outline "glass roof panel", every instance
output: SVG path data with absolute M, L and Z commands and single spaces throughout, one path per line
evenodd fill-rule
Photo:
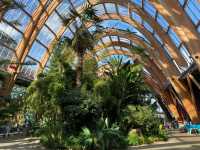
M 98 4 L 100 5 L 95 5 L 94 8 L 96 10 L 96 14 L 99 16 L 105 14 L 105 10 L 103 4 Z
M 103 43 L 106 43 L 111 42 L 109 36 L 106 36 L 102 38 Z
M 30 50 L 28 55 L 37 60 L 40 61 L 40 60 L 43 56 L 46 51 L 46 48 L 44 47 L 36 41 L 33 43 L 33 45 Z
M 142 18 L 136 13 L 135 12 L 131 12 L 131 15 L 132 19 L 136 20 L 138 23 L 142 24 Z
M 46 23 L 47 26 L 48 24 L 49 29 L 50 27 L 52 31 L 53 30 L 55 34 L 58 30 L 59 30 L 62 25 L 62 21 L 60 17 L 55 13 L 57 12 L 54 12 L 48 19 Z
M 134 63 L 133 62 L 132 58 L 128 57 L 130 56 L 124 55 L 115 54 L 115 55 L 108 56 L 106 57 L 102 60 L 98 62 L 98 67 L 99 67 L 106 64 L 112 60 L 115 59 L 122 59 L 123 64 L 124 63 L 130 60 L 130 63 Z
M 185 2 L 185 0 L 178 0 L 181 5 L 183 6 Z
M 11 58 L 16 57 L 14 51 L 10 50 L 10 49 L 0 44 L 0 59 L 13 59 Z
M 197 29 L 200 34 L 200 24 Z
M 130 40 L 122 37 L 119 37 L 120 41 L 123 42 L 130 44 L 131 43 Z
M 185 5 L 185 10 L 186 12 L 189 16 L 195 25 L 197 25 L 198 21 L 199 23 L 200 17 L 200 4 L 198 0 L 189 0 L 187 3 L 186 7 Z
M 25 6 L 24 8 L 31 16 L 32 14 L 39 4 L 38 0 L 23 0 L 23 3 Z M 14 0 L 19 3 L 22 2 L 22 0 Z
M 113 42 L 114 41 L 118 41 L 118 36 L 110 36 Z
M 127 16 L 128 14 L 128 9 L 127 8 L 120 5 L 117 5 L 118 7 L 119 14 L 123 16 Z
M 68 14 L 70 9 L 69 10 L 70 6 L 70 2 L 69 4 L 68 0 L 63 0 L 60 4 L 56 9 L 59 13 L 59 14 L 63 15 L 67 15 Z
M 26 57 L 25 62 L 29 62 L 30 61 L 35 63 L 37 65 L 23 65 L 20 73 L 20 76 L 27 79 L 34 80 L 36 76 L 36 72 L 38 67 L 39 67 L 39 63 L 28 57 Z
M 193 60 L 191 56 L 188 51 L 184 45 L 181 45 L 180 50 L 180 51 L 182 55 L 185 59 L 188 64 L 189 67 L 193 62 Z
M 158 14 L 156 20 L 162 28 L 163 28 L 166 32 L 169 26 L 168 22 L 166 21 L 162 15 Z
M 16 22 L 17 19 L 17 25 L 15 25 L 19 30 L 24 31 L 25 28 L 30 20 L 29 16 L 20 9 L 13 9 L 11 10 L 10 10 L 5 14 L 4 19 L 5 19 L 10 22 Z M 13 15 L 14 14 L 16 15 Z
M 0 25 L 0 31 L 1 31 L 7 34 L 7 36 L 8 34 L 10 38 L 11 37 L 17 44 L 21 41 L 22 37 L 22 34 L 15 29 L 9 25 L 3 22 L 1 22 Z
M 146 21 L 143 21 L 143 24 L 146 29 L 150 32 L 152 33 L 154 30 Z
M 133 3 L 141 7 L 142 7 L 142 0 L 131 0 Z
M 40 31 L 38 36 L 37 37 L 38 41 L 39 39 L 41 43 L 42 42 L 44 45 L 48 46 L 50 43 L 50 41 L 51 43 L 54 38 L 54 35 L 53 34 L 47 27 L 43 26 L 43 27 Z
M 144 10 L 150 15 L 154 18 L 155 18 L 156 12 L 156 10 L 152 4 L 151 3 L 150 4 L 148 0 L 144 0 Z
M 181 41 L 175 32 L 170 28 L 168 32 L 169 35 L 173 42 L 176 46 L 176 47 L 180 47 L 179 46 L 181 43 Z
M 77 8 L 82 5 L 82 4 L 86 2 L 86 0 L 71 0 L 72 3 L 75 8 Z
M 106 3 L 105 6 L 107 13 L 116 13 L 116 9 L 115 4 L 111 3 Z
M 64 32 L 63 36 L 65 36 L 71 39 L 74 37 L 73 33 L 71 32 L 69 28 Z

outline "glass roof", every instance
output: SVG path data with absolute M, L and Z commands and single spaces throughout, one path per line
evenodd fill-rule
M 89 1 L 86 0 L 61 0 L 59 5 L 55 9 L 49 16 L 42 26 L 37 30 L 38 32 L 36 37 L 34 41 L 30 45 L 29 51 L 25 58 L 25 62 L 30 60 L 36 62 L 37 65 L 29 66 L 23 66 L 21 70 L 21 75 L 31 79 L 34 79 L 36 73 L 38 68 L 41 67 L 41 62 L 45 54 L 49 53 L 49 49 L 55 39 L 65 36 L 72 38 L 75 31 L 75 29 L 72 22 L 69 27 L 63 27 L 62 20 L 61 16 L 66 15 L 69 13 L 70 8 L 74 8 L 78 11 L 81 10 L 83 5 Z M 23 51 L 17 47 L 21 43 L 28 25 L 33 22 L 33 14 L 35 14 L 37 7 L 41 5 L 42 0 L 12 0 L 16 3 L 23 3 L 25 7 L 18 9 L 13 9 L 8 11 L 5 15 L 2 22 L 0 22 L 0 32 L 3 32 L 15 41 L 8 44 L 5 42 L 0 41 L 0 58 L 4 58 L 19 59 L 16 55 L 16 49 L 18 53 L 23 53 Z M 113 14 L 117 14 L 119 16 L 128 16 L 135 22 L 140 25 L 154 37 L 154 39 L 157 43 L 162 49 L 168 59 L 170 60 L 171 56 L 163 38 L 162 38 L 157 30 L 153 28 L 152 24 L 141 16 L 134 10 L 130 10 L 126 7 L 118 4 L 112 3 L 98 3 L 94 7 L 98 16 Z M 188 48 L 178 35 L 170 26 L 166 19 L 159 13 L 149 0 L 131 0 L 130 2 L 138 9 L 142 10 L 146 15 L 147 13 L 148 18 L 153 19 L 166 34 L 170 38 L 172 42 L 179 51 L 188 64 L 187 68 L 194 62 L 189 52 Z M 200 33 L 200 4 L 198 0 L 177 0 L 180 5 L 196 27 L 198 33 Z M 149 38 L 144 34 L 135 26 L 121 20 L 111 18 L 103 21 L 101 25 L 105 28 L 113 28 L 119 30 L 127 30 L 137 35 L 142 38 L 147 43 L 151 44 Z M 130 41 L 129 39 L 115 35 L 111 36 L 107 36 L 103 37 L 99 40 L 99 44 L 115 41 L 119 41 L 132 44 L 134 45 L 134 41 Z M 48 0 L 47 4 L 43 6 L 46 11 L 48 7 L 52 2 L 56 0 Z M 125 48 L 113 45 L 111 48 L 123 50 L 128 50 Z M 95 29 L 94 27 L 90 26 L 88 30 L 93 32 Z M 19 23 L 15 25 L 10 22 L 16 21 L 17 19 Z M 79 19 L 76 20 L 80 26 L 81 23 Z M 48 62 L 46 62 L 46 66 L 48 67 Z M 112 49 L 108 47 L 107 50 Z

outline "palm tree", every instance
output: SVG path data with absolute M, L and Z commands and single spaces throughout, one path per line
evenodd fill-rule
M 96 14 L 95 10 L 89 5 L 87 5 L 84 12 L 80 14 L 78 14 L 75 10 L 71 9 L 69 15 L 67 16 L 63 16 L 63 24 L 67 26 L 71 23 L 71 21 L 77 18 L 79 18 L 81 21 L 82 23 L 79 28 L 76 22 L 73 24 L 76 29 L 76 31 L 74 35 L 74 37 L 71 41 L 70 45 L 72 48 L 76 53 L 77 58 L 76 73 L 76 86 L 79 87 L 81 86 L 81 82 L 83 67 L 83 62 L 84 56 L 87 51 L 89 51 L 93 50 L 93 48 L 96 42 L 95 37 L 94 35 L 96 34 L 92 35 L 85 26 L 84 23 L 93 23 L 96 27 L 96 32 L 100 32 L 100 28 L 99 24 L 101 21 L 97 15 Z
M 22 3 L 19 3 L 15 2 L 12 0 L 1 0 L 0 3 L 0 22 L 1 22 L 3 18 L 7 11 L 8 12 L 10 10 L 15 9 L 19 9 L 21 6 L 21 8 L 26 6 Z M 19 23 L 17 19 L 11 22 L 9 22 L 15 25 L 19 25 Z

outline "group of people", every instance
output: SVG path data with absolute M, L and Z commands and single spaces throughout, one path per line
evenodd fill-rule
M 20 131 L 24 132 L 25 135 L 27 135 L 31 127 L 31 123 L 29 119 L 25 118 L 24 125 L 22 126 L 20 126 L 17 122 L 16 125 L 13 126 L 11 122 L 9 121 L 8 120 L 3 128 L 4 130 L 4 136 L 7 137 L 11 134 L 12 130 L 16 132 L 17 133 L 22 132 Z
M 178 129 L 179 127 L 179 126 L 178 122 L 174 119 L 173 121 L 169 122 L 165 122 L 164 127 L 167 129 Z

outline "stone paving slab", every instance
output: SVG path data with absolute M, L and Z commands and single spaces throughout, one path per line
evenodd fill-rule
M 42 147 L 39 142 L 38 138 L 34 138 L 32 137 L 28 138 L 18 137 L 20 138 L 5 139 L 1 139 L 0 142 L 0 150 L 44 150 L 46 149 Z
M 174 133 L 170 139 L 166 142 L 158 142 L 153 144 L 147 145 L 135 146 L 130 148 L 129 150 L 200 150 L 200 136 L 194 135 L 189 135 L 186 133 Z
M 200 136 L 193 135 L 189 135 L 185 133 L 174 133 L 171 137 L 167 142 L 158 142 L 153 144 L 130 147 L 129 150 L 200 150 Z M 38 138 L 31 138 L 17 137 L 19 138 L 7 139 L 0 139 L 0 150 L 45 150 L 45 148 L 40 145 Z

